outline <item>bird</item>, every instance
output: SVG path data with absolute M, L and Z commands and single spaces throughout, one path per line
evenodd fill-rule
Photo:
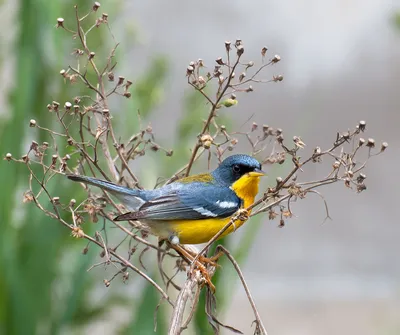
M 96 178 L 71 174 L 66 175 L 70 180 L 96 186 L 107 191 L 118 198 L 130 211 L 117 217 L 113 220 L 120 221 L 137 220 L 149 227 L 153 234 L 163 239 L 167 239 L 173 244 L 198 244 L 207 242 L 229 222 L 231 216 L 241 209 L 252 205 L 258 192 L 260 177 L 265 174 L 261 168 L 261 164 L 253 157 L 242 154 L 228 156 L 213 172 L 185 177 L 165 186 L 151 190 L 133 189 Z M 241 226 L 243 222 L 235 222 L 235 226 L 225 232 L 221 237 L 225 236 Z
M 225 158 L 217 168 L 211 172 L 184 177 L 164 186 L 150 190 L 133 189 L 107 181 L 91 177 L 72 174 L 67 174 L 68 178 L 74 181 L 96 186 L 115 196 L 130 211 L 114 218 L 115 221 L 125 221 L 136 220 L 147 226 L 154 235 L 158 236 L 161 241 L 167 241 L 182 255 L 191 261 L 195 257 L 177 245 L 207 243 L 230 221 L 232 216 L 240 210 L 244 210 L 254 203 L 259 187 L 260 177 L 265 175 L 260 162 L 251 156 L 243 154 L 236 154 Z M 246 217 L 241 216 L 218 238 L 221 238 L 231 233 L 244 224 Z

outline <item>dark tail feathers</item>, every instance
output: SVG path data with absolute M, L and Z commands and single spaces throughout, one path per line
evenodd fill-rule
M 137 195 L 138 191 L 138 190 L 131 189 L 124 186 L 118 185 L 111 182 L 90 177 L 71 174 L 67 174 L 66 176 L 71 180 L 99 187 L 103 189 L 116 194 Z

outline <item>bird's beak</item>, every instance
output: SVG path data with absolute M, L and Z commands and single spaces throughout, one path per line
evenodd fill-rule
M 257 168 L 253 171 L 249 172 L 249 175 L 252 177 L 258 177 L 266 175 L 266 173 L 260 169 L 257 169 Z

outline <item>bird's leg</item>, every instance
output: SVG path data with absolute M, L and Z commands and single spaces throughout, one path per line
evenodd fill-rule
M 217 267 L 219 266 L 216 262 L 221 255 L 222 257 L 222 254 L 218 253 L 218 254 L 210 258 L 204 257 L 206 256 L 200 255 L 198 257 L 198 254 L 192 250 L 186 248 L 182 246 L 180 247 L 183 249 L 189 254 L 193 257 L 193 259 L 197 257 L 197 259 L 201 262 L 205 264 L 209 264 L 211 266 Z M 168 239 L 169 243 L 173 245 L 178 245 L 180 241 L 179 240 L 178 236 L 174 235 L 170 235 Z
M 217 262 L 219 258 L 219 257 L 223 255 L 223 253 L 219 252 L 218 254 L 211 257 L 207 257 L 203 255 L 199 255 L 198 258 L 199 261 L 204 264 L 207 264 L 214 267 L 220 267 L 220 266 Z M 192 254 L 194 258 L 198 255 L 196 254 Z
M 173 249 L 189 264 L 193 263 L 194 260 L 197 255 L 192 255 L 192 252 L 189 251 L 182 246 L 178 244 L 175 244 L 169 243 L 171 248 Z M 206 283 L 210 288 L 212 292 L 215 292 L 215 287 L 212 282 L 211 279 L 210 275 L 207 269 L 201 261 L 202 260 L 198 259 L 194 262 L 194 264 L 198 269 L 202 275 Z
M 219 258 L 225 254 L 221 251 L 217 251 L 219 252 L 213 256 L 212 256 L 208 258 L 205 258 L 208 260 L 212 262 L 218 266 L 221 266 L 216 263 L 219 259 Z

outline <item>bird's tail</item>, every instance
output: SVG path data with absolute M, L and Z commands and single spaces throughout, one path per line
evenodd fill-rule
M 130 210 L 135 211 L 145 202 L 143 198 L 140 190 L 130 188 L 112 183 L 107 181 L 85 176 L 76 175 L 72 174 L 67 174 L 67 177 L 71 180 L 91 185 L 96 186 L 109 192 L 115 196 Z
M 71 174 L 67 174 L 67 177 L 71 180 L 78 182 L 80 182 L 91 185 L 96 186 L 112 193 L 116 193 L 128 195 L 132 195 L 137 196 L 138 194 L 138 190 L 132 189 L 103 180 L 98 179 L 91 177 L 77 175 Z

